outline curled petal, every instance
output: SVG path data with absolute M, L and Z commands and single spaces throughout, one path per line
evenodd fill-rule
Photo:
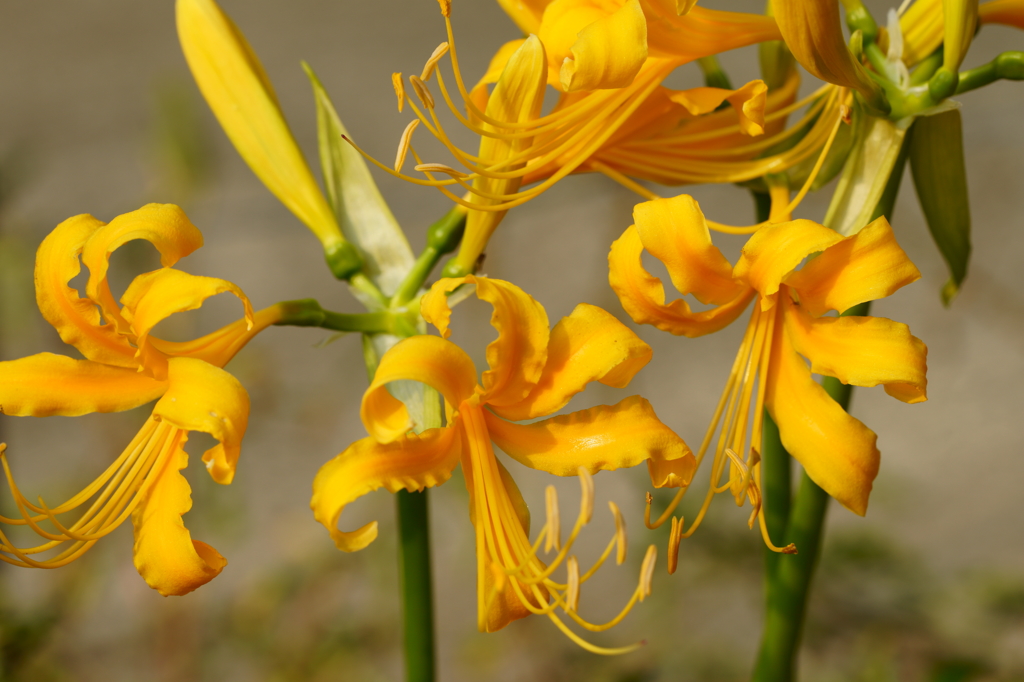
M 681 294 L 693 294 L 701 303 L 721 305 L 732 301 L 745 290 L 744 284 L 735 280 L 729 262 L 712 243 L 709 228 L 697 202 L 688 194 L 668 199 L 659 199 L 638 204 L 634 208 L 634 218 L 637 231 L 644 248 L 666 266 L 674 285 Z
M 107 277 L 110 256 L 118 248 L 131 240 L 142 239 L 153 244 L 161 254 L 161 264 L 166 268 L 173 266 L 178 260 L 192 253 L 203 244 L 202 235 L 179 207 L 169 204 L 149 204 L 139 209 L 116 217 L 109 223 L 97 229 L 85 244 L 82 254 L 82 262 L 89 268 L 90 274 L 86 289 L 88 297 L 100 305 L 105 318 L 113 322 L 120 334 L 130 334 L 128 322 L 122 318 L 119 307 L 109 288 Z
M 705 311 L 693 312 L 685 300 L 679 299 L 665 305 L 665 292 L 661 281 L 646 271 L 642 265 L 641 256 L 644 247 L 636 227 L 631 225 L 612 246 L 609 255 L 609 281 L 625 311 L 637 324 L 650 324 L 664 331 L 677 335 L 696 337 L 717 331 L 728 325 L 740 315 L 754 296 L 754 290 L 746 286 L 732 301 Z
M 850 316 L 813 318 L 793 303 L 785 302 L 785 322 L 787 331 L 796 351 L 810 360 L 812 373 L 836 377 L 844 383 L 868 387 L 884 384 L 886 392 L 905 402 L 914 403 L 926 401 L 926 369 L 927 348 L 923 342 L 911 334 L 907 325 L 883 318 Z
M 802 307 L 814 316 L 822 315 L 829 310 L 844 311 L 860 303 L 887 297 L 902 287 L 919 279 L 922 275 L 896 241 L 892 229 L 885 218 L 881 216 L 858 233 L 839 242 L 808 262 L 801 270 L 786 277 L 784 281 L 798 292 Z
M 42 353 L 12 361 L 0 362 L 0 413 L 13 416 L 76 416 L 96 412 L 115 412 L 134 408 L 158 398 L 167 388 L 167 383 L 141 374 L 132 369 L 113 366 L 87 360 L 79 360 L 48 353 Z
M 489 369 L 482 374 L 481 381 L 484 391 L 483 401 L 498 406 L 514 404 L 526 397 L 538 382 L 547 359 L 547 348 L 550 334 L 548 318 L 543 306 L 517 286 L 505 281 L 470 275 L 462 278 L 443 279 L 436 283 L 423 298 L 420 308 L 425 319 L 436 326 L 445 338 L 451 334 L 448 325 L 451 312 L 446 301 L 446 293 L 464 283 L 475 284 L 477 297 L 493 305 L 491 324 L 498 332 L 498 338 L 488 345 L 486 352 Z
M 752 136 L 764 134 L 764 117 L 767 100 L 767 87 L 762 80 L 754 80 L 736 90 L 708 87 L 702 87 L 679 91 L 672 91 L 669 97 L 674 102 L 683 106 L 691 115 L 696 116 L 712 112 L 724 102 L 728 101 L 737 114 L 740 127 L 744 134 Z
M 250 402 L 247 392 L 231 374 L 204 361 L 190 358 L 170 358 L 168 365 L 168 390 L 154 408 L 153 415 L 185 431 L 199 431 L 211 434 L 219 443 L 204 453 L 203 460 L 212 478 L 219 483 L 228 484 L 232 481 L 240 451 L 241 442 L 247 427 Z
M 68 286 L 68 282 L 75 278 L 82 268 L 79 257 L 86 243 L 105 223 L 89 215 L 78 215 L 63 221 L 43 240 L 37 252 L 35 267 L 35 284 L 37 304 L 43 317 L 55 328 L 64 342 L 75 347 L 88 359 L 107 364 L 129 367 L 134 365 L 135 350 L 126 338 L 118 334 L 112 323 L 102 324 L 99 310 L 94 301 L 80 298 L 76 289 Z
M 980 5 L 978 9 L 978 19 L 980 23 L 985 24 L 991 23 L 1008 25 L 1024 30 L 1024 0 L 994 0 Z
M 405 405 L 389 393 L 385 384 L 395 381 L 410 380 L 427 384 L 438 391 L 449 405 L 456 406 L 473 394 L 476 384 L 476 370 L 471 359 L 457 345 L 438 337 L 419 335 L 402 340 L 384 354 L 379 364 L 372 383 L 364 394 L 361 409 L 361 418 L 369 434 L 380 443 L 391 442 L 405 435 L 412 426 Z
M 311 505 L 315 518 L 328 529 L 337 547 L 346 552 L 358 551 L 371 543 L 377 536 L 377 521 L 372 522 L 355 531 L 347 532 L 337 529 L 337 522 L 345 506 L 363 495 L 383 487 L 393 492 L 403 489 L 415 492 L 447 481 L 459 459 L 461 451 L 460 427 L 455 425 L 447 428 L 432 429 L 419 434 L 411 434 L 386 444 L 378 443 L 371 438 L 364 438 L 356 442 L 321 468 L 314 480 Z
M 180 471 L 187 466 L 188 456 L 181 447 L 186 435 L 180 432 L 169 444 L 174 450 L 166 460 L 161 471 L 149 474 L 158 477 L 146 497 L 132 513 L 135 540 L 134 545 L 134 563 L 139 573 L 151 587 L 164 596 L 186 594 L 216 577 L 227 564 L 227 560 L 209 545 L 191 539 L 190 533 L 183 523 L 182 517 L 192 506 L 190 486 Z
M 120 299 L 124 305 L 122 314 L 135 336 L 139 357 L 147 358 L 149 333 L 157 324 L 173 314 L 199 308 L 207 298 L 229 291 L 242 301 L 245 311 L 245 319 L 248 329 L 253 326 L 253 313 L 250 301 L 237 286 L 223 279 L 193 275 L 169 267 L 137 276 Z
M 657 488 L 674 488 L 687 486 L 691 483 L 697 467 L 696 459 L 691 453 L 678 459 L 672 460 L 662 460 L 648 459 L 648 465 L 649 473 L 653 486 Z
M 487 411 L 484 415 L 490 437 L 497 446 L 522 464 L 560 476 L 575 476 L 582 465 L 591 473 L 635 466 L 645 460 L 670 461 L 692 456 L 690 449 L 683 440 L 659 420 L 648 402 L 639 396 L 631 396 L 612 406 L 601 406 L 528 424 L 513 424 Z
M 628 0 L 614 12 L 597 20 L 583 28 L 570 49 L 571 57 L 567 56 L 560 66 L 560 81 L 564 92 L 585 91 L 626 87 L 631 84 L 648 57 L 647 40 L 647 21 L 638 0 Z
M 552 414 L 566 405 L 575 394 L 583 390 L 588 383 L 597 381 L 616 388 L 624 388 L 638 371 L 648 363 L 652 356 L 651 348 L 611 314 L 598 307 L 587 304 L 579 304 L 570 315 L 562 319 L 551 331 L 546 365 L 539 382 L 524 400 L 514 405 L 492 408 L 502 417 L 516 421 Z
M 879 467 L 880 454 L 876 446 L 877 436 L 862 423 L 843 410 L 812 377 L 810 370 L 794 348 L 782 324 L 776 330 L 766 385 L 766 406 L 779 428 L 780 437 L 785 449 L 799 461 L 812 480 L 851 511 L 863 516 L 866 512 L 870 492 Z
M 274 325 L 282 319 L 285 309 L 280 303 L 255 312 L 251 319 L 244 317 L 217 330 L 194 340 L 183 342 L 170 342 L 154 337 L 149 338 L 150 343 L 161 353 L 171 356 L 189 357 L 201 360 L 218 367 L 224 367 L 235 355 L 243 347 L 253 338 L 268 327 Z
M 801 219 L 782 223 L 767 225 L 756 232 L 743 248 L 741 257 L 734 268 L 735 277 L 745 280 L 760 293 L 762 310 L 767 310 L 773 306 L 781 283 L 808 256 L 843 241 L 843 236 L 813 221 Z

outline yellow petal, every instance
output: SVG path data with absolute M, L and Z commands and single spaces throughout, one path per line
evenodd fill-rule
M 488 101 L 489 95 L 487 86 L 497 83 L 509 60 L 525 41 L 525 39 L 517 39 L 506 43 L 501 46 L 492 58 L 485 73 L 470 91 L 470 99 L 481 111 L 485 111 Z M 467 113 L 472 115 L 472 111 Z
M 487 411 L 484 416 L 491 439 L 499 448 L 524 465 L 560 476 L 575 476 L 580 466 L 586 467 L 591 473 L 635 466 L 645 460 L 670 461 L 692 456 L 690 449 L 683 440 L 659 420 L 648 402 L 639 396 L 631 396 L 612 406 L 600 406 L 528 424 L 513 424 Z
M 179 471 L 187 466 L 188 456 L 181 447 L 186 436 L 180 432 L 170 445 L 174 449 L 160 472 L 151 472 L 150 476 L 159 476 L 146 497 L 132 513 L 134 532 L 134 562 L 138 571 L 150 586 L 164 596 L 187 594 L 216 577 L 227 564 L 227 560 L 209 545 L 191 539 L 190 533 L 183 523 L 182 517 L 192 506 L 190 485 Z
M 383 487 L 393 493 L 401 489 L 416 491 L 439 485 L 449 479 L 461 453 L 461 441 L 458 425 L 446 428 L 431 429 L 419 434 L 410 434 L 387 444 L 379 444 L 372 438 L 361 439 L 321 467 L 314 480 L 311 505 L 315 518 L 328 529 L 337 547 L 346 552 L 358 551 L 372 542 L 377 537 L 377 521 L 372 522 L 355 531 L 347 532 L 337 529 L 337 522 L 345 506 L 363 495 Z
M 764 118 L 768 88 L 762 80 L 754 80 L 735 90 L 707 87 L 671 92 L 670 99 L 686 108 L 689 113 L 695 116 L 711 112 L 727 100 L 736 112 L 741 130 L 744 134 L 753 136 L 764 134 Z
M 655 488 L 676 488 L 690 485 L 697 468 L 696 458 L 691 453 L 681 458 L 673 460 L 662 460 L 648 459 L 648 466 L 649 473 L 652 484 Z
M 858 233 L 839 242 L 808 262 L 801 270 L 788 276 L 784 281 L 798 292 L 802 307 L 814 316 L 819 316 L 830 310 L 843 311 L 862 302 L 883 298 L 890 295 L 900 288 L 919 279 L 921 274 L 897 243 L 893 231 L 883 216 L 874 221 Z
M 842 29 L 839 11 L 840 4 L 832 0 L 772 0 L 772 10 L 786 44 L 800 64 L 821 80 L 858 90 L 868 101 L 876 101 L 880 92 L 879 86 L 873 82 L 866 70 L 854 57 L 847 45 Z
M 884 384 L 887 392 L 905 402 L 916 403 L 926 400 L 926 365 L 927 349 L 924 343 L 912 335 L 907 325 L 883 318 L 853 316 L 812 318 L 798 306 L 784 299 L 786 329 L 796 351 L 810 360 L 812 373 L 836 377 L 844 383 L 868 387 Z
M 517 421 L 551 414 L 564 407 L 575 394 L 583 390 L 588 383 L 597 381 L 616 388 L 624 388 L 638 371 L 648 363 L 652 356 L 651 348 L 611 314 L 598 307 L 580 303 L 569 316 L 564 318 L 552 329 L 548 349 L 548 359 L 539 382 L 524 400 L 514 405 L 492 408 L 502 417 Z
M 167 383 L 145 376 L 130 368 L 116 367 L 86 360 L 78 360 L 48 353 L 42 353 L 12 361 L 0 362 L 0 404 L 3 414 L 14 416 L 77 416 L 94 412 L 115 412 L 134 408 L 158 398 L 167 388 Z
M 762 14 L 721 11 L 696 6 L 682 16 L 677 8 L 665 7 L 666 2 L 647 2 L 643 4 L 648 26 L 648 46 L 651 57 L 664 57 L 683 62 L 766 41 L 783 39 L 774 18 Z
M 647 21 L 638 0 L 628 0 L 618 10 L 593 22 L 581 30 L 571 48 L 571 56 L 561 63 L 560 80 L 564 92 L 620 88 L 630 85 L 647 58 Z
M 255 312 L 251 320 L 244 317 L 202 337 L 186 342 L 171 342 L 151 336 L 149 341 L 158 350 L 166 355 L 172 356 L 189 357 L 201 360 L 218 367 L 223 367 L 253 338 L 268 327 L 273 325 L 281 320 L 285 311 L 280 303 Z
M 552 3 L 552 0 L 498 0 L 498 3 L 521 30 L 524 34 L 537 33 L 541 23 L 541 19 L 547 6 Z
M 637 324 L 650 324 L 666 332 L 692 338 L 717 331 L 728 325 L 740 315 L 754 296 L 754 290 L 748 287 L 729 303 L 695 313 L 684 299 L 677 299 L 666 306 L 664 288 L 660 280 L 648 273 L 643 267 L 641 258 L 643 245 L 636 227 L 631 225 L 612 246 L 609 255 L 609 281 L 625 311 Z
M 79 257 L 87 241 L 106 224 L 88 215 L 79 215 L 63 221 L 43 240 L 37 252 L 35 268 L 35 283 L 37 304 L 42 315 L 57 331 L 64 342 L 75 347 L 88 359 L 107 364 L 129 367 L 134 366 L 135 350 L 127 339 L 120 335 L 111 323 L 101 324 L 100 313 L 94 301 L 80 298 L 76 289 L 68 286 L 68 282 L 75 278 L 81 270 Z
M 980 5 L 978 9 L 978 19 L 980 23 L 985 24 L 991 23 L 1008 25 L 1024 30 L 1024 0 L 994 0 Z
M 228 484 L 232 481 L 248 421 L 249 399 L 247 392 L 231 374 L 206 362 L 190 358 L 170 358 L 168 365 L 168 390 L 154 408 L 154 416 L 186 431 L 199 431 L 211 434 L 219 443 L 204 453 L 203 460 L 212 478 L 219 483 Z
M 676 289 L 683 295 L 693 294 L 701 303 L 719 305 L 730 302 L 744 291 L 745 286 L 734 279 L 731 264 L 712 243 L 707 222 L 696 201 L 688 194 L 668 199 L 659 199 L 638 204 L 634 208 L 633 216 L 640 239 L 645 249 L 665 265 Z
M 880 455 L 876 445 L 877 436 L 862 423 L 845 412 L 812 377 L 810 370 L 794 349 L 782 325 L 776 328 L 766 386 L 766 406 L 778 426 L 782 443 L 788 452 L 800 462 L 811 479 L 847 508 L 860 515 L 865 514 L 873 481 L 878 471 Z
M 499 406 L 515 404 L 525 398 L 538 382 L 547 359 L 547 348 L 550 334 L 548 320 L 544 307 L 518 287 L 506 281 L 470 275 L 466 277 L 439 280 L 424 297 L 421 303 L 421 312 L 427 321 L 437 327 L 445 338 L 451 333 L 448 327 L 451 312 L 446 300 L 446 293 L 463 284 L 474 284 L 477 297 L 493 305 L 491 324 L 498 332 L 498 338 L 487 346 L 486 355 L 490 369 L 483 373 L 481 382 L 484 389 L 483 402 Z
M 524 123 L 538 118 L 543 102 L 548 70 L 547 59 L 544 46 L 536 36 L 529 36 L 510 56 L 488 100 L 484 113 L 493 120 L 514 123 Z M 470 210 L 468 214 L 464 234 L 459 252 L 453 262 L 461 268 L 461 272 L 471 273 L 494 231 L 507 211 Z M 499 166 L 494 170 L 506 173 L 523 167 L 523 162 L 501 165 L 503 161 L 529 148 L 533 143 L 533 136 L 508 138 L 509 131 L 488 123 L 481 123 L 483 130 L 496 133 L 496 136 L 482 135 L 478 155 L 482 166 Z M 517 193 L 523 177 L 498 178 L 479 175 L 473 182 L 473 189 L 482 194 L 506 197 Z M 470 198 L 474 204 L 493 205 L 505 201 L 474 194 Z
M 944 24 L 942 4 L 943 0 L 915 0 L 899 19 L 904 42 L 903 61 L 907 66 L 911 67 L 930 55 L 941 45 L 943 40 Z
M 171 267 L 180 259 L 192 253 L 203 244 L 202 235 L 179 207 L 169 204 L 148 204 L 140 209 L 118 216 L 109 223 L 97 229 L 84 246 L 82 253 L 82 261 L 89 269 L 90 273 L 86 290 L 88 297 L 100 305 L 105 318 L 114 323 L 119 333 L 127 335 L 130 331 L 127 321 L 121 316 L 120 309 L 109 288 L 107 276 L 110 255 L 118 248 L 131 240 L 142 239 L 153 244 L 161 254 L 161 264 L 165 267 Z
M 226 292 L 232 293 L 242 301 L 245 312 L 245 323 L 250 329 L 253 325 L 253 313 L 251 304 L 243 292 L 234 284 L 222 279 L 192 275 L 172 268 L 165 268 L 137 276 L 120 299 L 124 305 L 123 316 L 129 323 L 136 340 L 139 356 L 145 360 L 150 358 L 149 333 L 157 324 L 173 314 L 199 308 L 207 298 Z
M 386 352 L 382 357 L 372 382 L 363 397 L 360 414 L 364 425 L 370 435 L 379 442 L 384 443 L 394 441 L 405 435 L 412 426 L 406 407 L 388 392 L 386 385 L 393 381 L 410 380 L 427 384 L 438 391 L 449 405 L 456 406 L 473 394 L 476 384 L 476 370 L 470 357 L 453 343 L 434 336 L 419 335 L 402 340 Z
M 806 257 L 843 241 L 843 236 L 813 221 L 800 219 L 766 226 L 757 231 L 742 249 L 742 254 L 734 269 L 735 276 L 745 280 L 760 293 L 762 310 L 768 310 L 774 303 L 781 283 Z
M 256 175 L 279 200 L 313 231 L 327 249 L 344 241 L 334 214 L 320 190 L 286 123 L 266 73 L 242 33 L 213 0 L 178 0 L 176 7 L 178 32 L 185 58 L 204 97 L 239 153 Z

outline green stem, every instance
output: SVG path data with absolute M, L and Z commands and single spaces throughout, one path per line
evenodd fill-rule
M 368 334 L 376 334 L 383 333 L 401 335 L 409 335 L 409 330 L 415 333 L 413 323 L 404 315 L 385 311 L 381 312 L 349 314 L 333 312 L 322 309 L 317 301 L 312 298 L 278 303 L 283 312 L 282 317 L 275 325 L 280 326 L 295 326 L 316 327 L 343 332 L 360 332 Z
M 468 210 L 461 206 L 456 206 L 428 229 L 427 245 L 393 296 L 392 307 L 403 306 L 414 298 L 442 256 L 453 251 L 459 245 L 464 229 Z
M 435 675 L 434 632 L 429 526 L 428 492 L 425 488 L 422 492 L 397 491 L 396 499 L 399 533 L 399 561 L 404 623 L 404 646 L 407 682 L 433 682 Z

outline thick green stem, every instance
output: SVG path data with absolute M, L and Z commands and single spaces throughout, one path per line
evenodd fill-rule
M 467 209 L 461 206 L 456 206 L 429 228 L 426 247 L 393 296 L 392 307 L 404 305 L 414 298 L 442 256 L 451 252 L 458 246 L 465 228 Z
M 274 324 L 278 326 L 295 326 L 316 327 L 343 332 L 359 332 L 367 334 L 378 334 L 382 333 L 406 336 L 416 333 L 414 323 L 405 315 L 385 311 L 381 312 L 347 314 L 323 310 L 315 299 L 303 299 L 279 303 L 282 313 L 281 319 Z
M 396 498 L 399 532 L 399 560 L 404 628 L 404 647 L 407 682 L 432 682 L 435 678 L 434 629 L 429 527 L 428 490 L 418 492 L 398 491 Z

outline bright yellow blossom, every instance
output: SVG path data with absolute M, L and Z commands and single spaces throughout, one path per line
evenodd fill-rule
M 158 399 L 151 416 L 117 460 L 100 476 L 78 494 L 60 505 L 32 504 L 18 491 L 1 445 L 0 456 L 22 518 L 0 518 L 2 524 L 28 526 L 47 541 L 35 547 L 18 548 L 0 531 L 0 560 L 26 567 L 52 568 L 72 562 L 131 515 L 135 530 L 134 563 L 147 584 L 165 595 L 182 595 L 213 579 L 228 562 L 211 546 L 192 540 L 180 517 L 191 508 L 190 487 L 180 472 L 189 460 L 183 448 L 190 430 L 209 433 L 220 442 L 202 456 L 213 480 L 227 485 L 232 480 L 248 420 L 249 398 L 237 380 L 221 368 L 257 333 L 282 318 L 279 305 L 254 313 L 240 288 L 224 280 L 187 274 L 171 267 L 202 245 L 202 235 L 177 206 L 152 204 L 104 223 L 86 214 L 63 221 L 42 243 L 37 254 L 35 276 L 37 302 L 44 317 L 86 360 L 45 353 L 0 363 L 0 403 L 4 416 L 69 416 L 131 409 Z M 245 318 L 192 342 L 168 342 L 151 335 L 152 328 L 172 314 L 198 308 L 206 298 L 227 291 L 242 299 Z M 107 282 L 108 260 L 117 247 L 137 238 L 149 241 L 160 251 L 163 268 L 136 277 L 117 304 Z M 80 272 L 80 257 L 89 270 L 85 299 L 67 284 Z M 89 504 L 76 522 L 66 526 L 57 517 Z M 62 551 L 46 560 L 36 555 L 61 547 Z
M 470 497 L 470 518 L 476 529 L 478 622 L 481 631 L 493 631 L 531 613 L 546 614 L 575 641 L 595 651 L 608 653 L 582 641 L 554 614 L 557 607 L 582 626 L 595 631 L 611 627 L 646 593 L 653 556 L 646 561 L 641 583 L 621 616 L 604 625 L 589 624 L 575 612 L 580 587 L 598 566 L 581 575 L 569 549 L 581 528 L 591 518 L 593 498 L 590 473 L 633 466 L 647 460 L 655 487 L 688 485 L 694 469 L 694 457 L 685 443 L 659 420 L 645 399 L 633 395 L 613 406 L 601 406 L 526 424 L 512 423 L 555 413 L 591 381 L 623 388 L 651 357 L 651 348 L 600 307 L 582 304 L 550 330 L 545 309 L 520 289 L 505 281 L 472 276 L 438 281 L 422 300 L 422 314 L 447 338 L 450 314 L 446 294 L 460 285 L 475 285 L 477 296 L 495 306 L 491 321 L 499 337 L 487 347 L 488 368 L 479 379 L 472 360 L 457 345 L 436 336 L 414 336 L 401 341 L 384 355 L 362 402 L 361 417 L 370 436 L 356 442 L 321 469 L 315 480 L 312 506 L 316 518 L 328 528 L 338 548 L 349 552 L 362 549 L 377 537 L 376 521 L 349 533 L 336 528 L 345 505 L 377 488 L 417 490 L 442 484 L 461 461 Z M 495 456 L 493 444 L 524 465 L 561 476 L 580 475 L 584 491 L 581 514 L 568 540 L 562 544 L 554 489 L 550 487 L 548 520 L 534 544 L 529 543 L 530 515 L 514 480 Z M 407 409 L 388 392 L 388 383 L 405 379 L 433 386 L 445 399 L 447 426 L 413 434 Z M 624 558 L 624 529 L 609 545 L 599 564 L 619 545 L 619 562 Z M 536 555 L 542 541 L 559 553 L 546 564 Z M 569 578 L 562 584 L 551 578 L 553 570 L 565 562 Z
M 860 386 L 884 385 L 887 393 L 909 404 L 926 400 L 926 347 L 905 325 L 878 317 L 831 317 L 828 313 L 887 296 L 921 275 L 896 242 L 888 222 L 881 217 L 853 236 L 846 237 L 809 220 L 790 220 L 781 196 L 773 222 L 752 235 L 734 267 L 711 242 L 706 220 L 694 199 L 686 195 L 636 205 L 633 224 L 612 247 L 609 257 L 611 285 L 631 318 L 677 335 L 693 337 L 717 331 L 735 320 L 753 299 L 757 301 L 724 392 L 697 458 L 701 462 L 720 423 L 723 428 L 714 447 L 710 489 L 703 508 L 684 536 L 696 529 L 714 493 L 731 490 L 739 504 L 746 495 L 753 503 L 752 524 L 757 516 L 770 547 L 760 507 L 759 468 L 762 417 L 765 407 L 779 426 L 782 443 L 818 485 L 854 513 L 864 515 L 880 459 L 875 434 L 835 403 L 812 377 L 812 372 Z M 711 307 L 695 312 L 683 298 L 666 304 L 663 284 L 645 270 L 640 260 L 644 249 L 664 263 L 677 290 Z M 731 465 L 727 484 L 720 484 L 727 463 Z M 658 523 L 663 522 L 676 506 L 674 502 Z M 801 261 L 817 253 L 800 269 Z

